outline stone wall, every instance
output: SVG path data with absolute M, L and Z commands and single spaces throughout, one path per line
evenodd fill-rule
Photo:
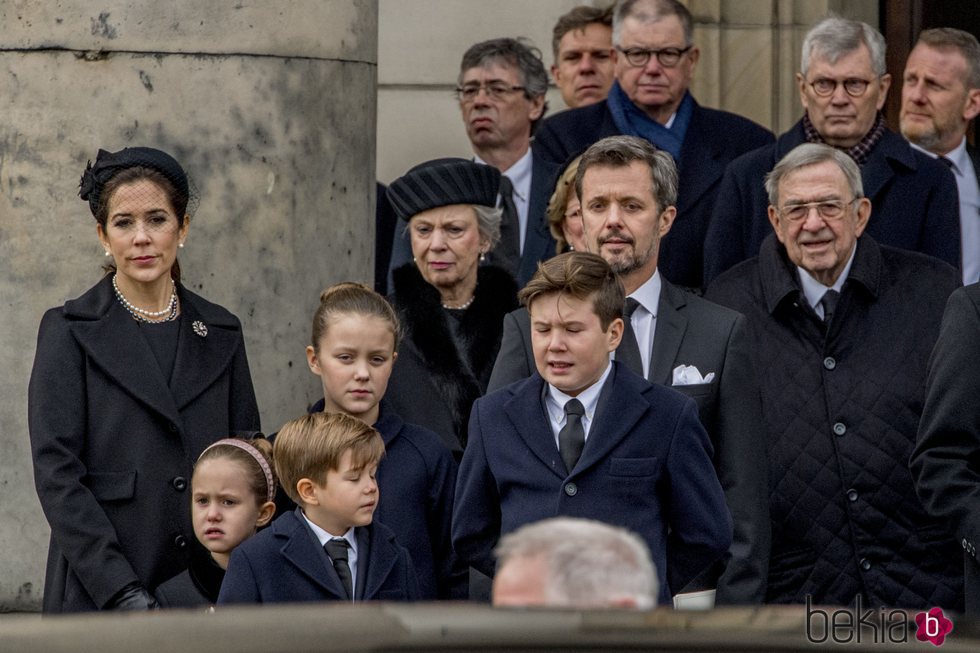
M 294 0 L 290 2 L 105 0 L 23 0 L 0 3 L 0 332 L 0 424 L 0 610 L 36 610 L 40 601 L 48 531 L 34 492 L 26 419 L 26 394 L 39 320 L 44 310 L 80 294 L 98 280 L 103 258 L 88 206 L 77 198 L 78 177 L 100 147 L 114 151 L 130 145 L 150 145 L 171 152 L 187 168 L 203 198 L 180 256 L 186 284 L 242 318 L 264 429 L 269 432 L 303 411 L 321 387 L 304 362 L 311 315 L 322 287 L 347 278 L 371 282 L 375 153 L 377 0 Z

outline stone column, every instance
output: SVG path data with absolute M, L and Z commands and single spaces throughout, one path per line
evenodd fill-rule
M 137 144 L 157 147 L 175 155 L 195 181 L 202 199 L 180 258 L 186 284 L 195 291 L 235 312 L 242 320 L 263 423 L 267 433 L 304 411 L 321 389 L 304 362 L 311 318 L 321 288 L 342 280 L 372 281 L 377 55 L 377 0 L 294 0 L 289 2 L 102 0 L 27 0 L 0 4 L 0 365 L 0 497 L 0 611 L 37 609 L 40 603 L 48 530 L 34 491 L 26 418 L 26 393 L 42 311 L 80 294 L 98 280 L 103 259 L 91 214 L 76 194 L 80 172 L 100 147 L 112 151 Z

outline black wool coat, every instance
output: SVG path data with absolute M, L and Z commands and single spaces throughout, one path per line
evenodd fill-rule
M 763 412 L 768 440 L 772 543 L 766 602 L 804 603 L 808 595 L 813 603 L 848 605 L 860 594 L 865 605 L 917 609 L 939 606 L 953 611 L 962 608 L 961 555 L 945 523 L 927 515 L 917 497 L 908 464 L 924 402 L 927 362 L 937 336 L 946 299 L 959 283 L 957 270 L 935 258 L 882 246 L 866 235 L 859 238 L 854 261 L 828 329 L 803 296 L 796 269 L 772 235 L 763 244 L 759 256 L 734 267 L 709 286 L 707 298 L 734 308 L 746 316 L 762 382 Z
M 391 300 L 398 313 L 404 332 L 385 397 L 397 415 L 406 422 L 427 428 L 440 435 L 458 461 L 466 444 L 466 430 L 472 403 L 485 392 L 501 341 L 504 316 L 518 305 L 516 283 L 507 272 L 490 265 L 479 267 L 475 299 L 459 323 L 460 341 L 455 343 L 449 320 L 453 319 L 442 306 L 439 291 L 424 280 L 415 265 L 410 263 L 394 270 Z
M 43 604 L 44 612 L 71 612 L 101 609 L 125 586 L 138 581 L 149 590 L 186 569 L 189 545 L 195 537 L 191 526 L 189 487 L 193 463 L 208 444 L 220 438 L 258 431 L 259 417 L 240 324 L 233 314 L 178 285 L 181 309 L 180 330 L 172 378 L 165 379 L 140 327 L 115 297 L 109 276 L 81 296 L 45 313 L 41 323 L 29 391 L 29 427 L 37 493 L 51 530 Z

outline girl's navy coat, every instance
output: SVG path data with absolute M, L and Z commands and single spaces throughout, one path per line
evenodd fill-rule
M 239 320 L 226 310 L 178 286 L 181 311 L 179 337 L 172 378 L 167 382 L 138 324 L 116 299 L 108 276 L 82 296 L 46 313 L 42 321 L 29 391 L 29 426 L 37 491 L 51 530 L 43 606 L 46 613 L 102 609 L 124 586 L 137 581 L 150 590 L 187 567 L 188 548 L 194 537 L 191 524 L 189 489 L 192 465 L 205 446 L 219 438 L 259 430 L 259 418 Z

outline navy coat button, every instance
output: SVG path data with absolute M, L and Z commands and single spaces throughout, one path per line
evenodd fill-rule
M 577 486 L 573 483 L 567 483 L 564 487 L 564 491 L 568 497 L 572 497 L 576 495 L 578 491 Z
M 862 558 L 859 563 L 861 568 L 865 571 L 867 571 L 871 569 L 871 563 L 868 559 L 864 558 Z
M 188 540 L 184 535 L 180 534 L 180 535 L 175 536 L 173 541 L 175 546 L 181 549 L 186 549 L 188 545 Z
M 168 428 L 172 433 L 176 433 L 178 430 L 177 425 L 172 422 L 168 424 Z
M 839 436 L 843 436 L 847 431 L 846 425 L 841 422 L 838 422 L 833 425 L 833 431 L 835 435 Z
M 850 502 L 856 502 L 859 496 L 857 491 L 853 489 L 849 489 L 846 494 L 847 497 Z
M 176 476 L 172 481 L 172 485 L 175 490 L 182 492 L 187 489 L 187 480 L 181 476 Z
M 823 363 L 824 367 L 828 370 L 834 370 L 836 366 L 836 362 L 834 358 L 829 356 L 824 359 Z

